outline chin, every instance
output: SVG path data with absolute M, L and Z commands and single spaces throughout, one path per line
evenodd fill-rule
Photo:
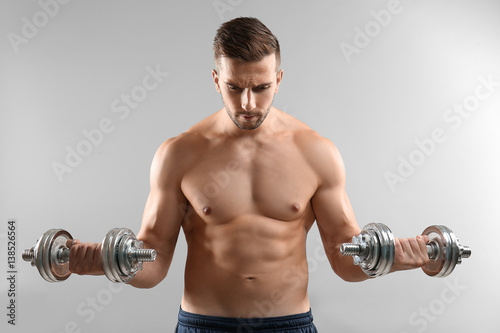
M 243 130 L 254 130 L 258 128 L 259 126 L 252 125 L 252 126 L 238 124 L 237 127 Z

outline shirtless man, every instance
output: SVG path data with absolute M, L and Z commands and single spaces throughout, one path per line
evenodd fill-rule
M 185 286 L 176 332 L 193 332 L 188 327 L 197 327 L 196 332 L 251 332 L 267 329 L 290 332 L 317 332 L 313 323 L 307 292 L 306 236 L 316 220 L 328 259 L 334 272 L 345 281 L 362 281 L 369 277 L 347 257 L 341 257 L 339 249 L 341 243 L 347 242 L 360 231 L 345 189 L 345 171 L 341 156 L 333 144 L 296 119 L 271 105 L 283 78 L 278 40 L 261 22 L 253 18 L 238 18 L 223 24 L 217 32 L 214 43 L 216 69 L 212 71 L 215 88 L 221 95 L 224 107 L 181 134 L 164 142 L 157 151 L 152 162 L 150 182 L 151 189 L 146 205 L 138 238 L 144 242 L 146 248 L 155 248 L 158 254 L 156 262 L 144 264 L 144 268 L 128 284 L 140 288 L 151 288 L 161 282 L 167 275 L 181 227 L 185 235 L 188 251 L 185 272 Z M 419 236 L 409 239 L 396 239 L 396 250 L 393 271 L 420 267 L 429 262 L 426 247 L 427 239 Z M 100 258 L 100 244 L 75 242 L 71 247 L 70 270 L 78 274 L 104 275 Z

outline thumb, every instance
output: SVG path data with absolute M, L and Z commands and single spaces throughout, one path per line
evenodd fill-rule
M 70 239 L 66 241 L 66 245 L 69 249 L 70 248 L 74 245 L 79 243 L 81 242 L 77 239 Z
M 430 239 L 428 235 L 418 235 L 423 238 L 425 243 L 428 244 L 430 241 Z

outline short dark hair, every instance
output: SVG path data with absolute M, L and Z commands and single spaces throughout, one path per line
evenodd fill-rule
M 266 26 L 261 21 L 256 18 L 250 17 L 240 17 L 223 23 L 218 29 L 215 37 L 213 46 L 214 54 L 214 60 L 218 68 L 220 58 L 223 56 L 241 61 L 242 62 L 260 61 L 266 56 L 274 53 L 276 57 L 276 71 L 280 66 L 281 61 L 280 52 L 280 48 L 278 40 Z

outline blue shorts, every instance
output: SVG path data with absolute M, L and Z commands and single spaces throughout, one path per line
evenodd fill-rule
M 212 333 L 235 332 L 240 333 L 263 332 L 300 333 L 316 333 L 318 332 L 313 322 L 313 318 L 311 310 L 305 313 L 277 317 L 257 318 L 240 318 L 222 317 L 202 315 L 191 313 L 180 309 L 178 317 L 178 322 L 175 333 Z

